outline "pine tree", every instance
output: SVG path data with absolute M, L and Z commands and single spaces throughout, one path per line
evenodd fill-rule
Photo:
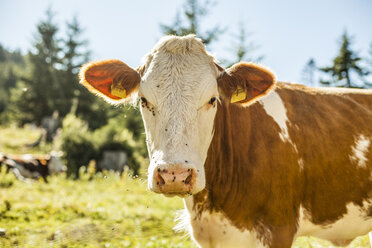
M 368 57 L 367 62 L 369 65 L 370 70 L 369 70 L 368 74 L 372 74 L 372 42 L 371 42 L 369 50 L 369 59 Z
M 89 60 L 90 51 L 86 49 L 87 41 L 82 39 L 81 37 L 83 30 L 78 21 L 76 15 L 71 21 L 66 23 L 67 32 L 66 33 L 66 37 L 63 41 L 64 54 L 63 59 L 63 71 L 61 77 L 66 90 L 66 94 L 69 108 L 65 110 L 69 112 L 73 102 L 75 98 L 79 97 L 79 104 L 87 100 L 88 98 L 89 105 L 92 104 L 92 98 L 88 94 L 84 94 L 84 96 L 80 96 L 83 88 L 79 85 L 78 78 L 78 72 L 80 67 Z
M 345 30 L 342 36 L 341 46 L 338 54 L 333 60 L 333 65 L 326 67 L 320 68 L 320 70 L 326 73 L 331 75 L 332 79 L 331 81 L 327 81 L 321 80 L 321 84 L 339 86 L 353 88 L 357 87 L 358 88 L 362 88 L 366 86 L 358 86 L 352 82 L 352 74 L 353 72 L 357 73 L 362 78 L 366 73 L 365 69 L 360 66 L 359 63 L 361 61 L 361 57 L 359 57 L 357 53 L 352 50 L 351 45 L 351 36 L 350 38 Z
M 312 58 L 311 57 L 305 65 L 302 71 L 302 77 L 303 83 L 307 84 L 308 85 L 313 86 L 315 82 L 314 77 L 317 68 L 316 67 L 316 63 L 314 59 Z
M 110 114 L 113 112 L 118 112 L 118 109 L 114 109 L 107 103 L 91 94 L 87 89 L 79 84 L 78 73 L 81 66 L 89 60 L 90 52 L 87 48 L 88 41 L 82 38 L 83 32 L 84 31 L 79 22 L 76 16 L 71 21 L 66 22 L 66 38 L 62 40 L 63 48 L 63 69 L 60 73 L 60 77 L 64 85 L 66 98 L 65 110 L 62 114 L 62 118 L 67 113 L 72 112 L 76 115 L 89 123 L 89 127 L 92 129 L 98 128 L 106 124 Z
M 23 77 L 21 82 L 18 82 L 17 89 L 12 92 L 12 100 L 17 112 L 22 113 L 18 115 L 20 123 L 33 122 L 40 124 L 43 117 L 51 115 L 55 110 L 60 111 L 63 109 L 63 105 L 65 101 L 64 88 L 58 76 L 58 71 L 56 68 L 61 67 L 62 62 L 60 58 L 61 48 L 59 39 L 57 38 L 58 28 L 53 19 L 54 15 L 50 7 L 46 12 L 46 16 L 44 20 L 40 21 L 37 27 L 37 32 L 35 35 L 33 49 L 29 54 L 31 69 L 30 74 Z
M 63 40 L 64 46 L 64 58 L 63 62 L 66 71 L 73 74 L 77 74 L 79 69 L 82 64 L 86 63 L 89 59 L 90 51 L 85 48 L 89 42 L 87 40 L 81 39 L 81 37 L 83 30 L 76 16 L 74 16 L 72 20 L 66 23 L 67 30 L 66 39 Z
M 264 59 L 263 55 L 254 56 L 254 54 L 259 48 L 259 46 L 249 39 L 252 35 L 252 33 L 248 32 L 245 27 L 242 21 L 239 25 L 239 33 L 233 37 L 236 39 L 233 49 L 232 50 L 232 51 L 234 58 L 233 60 L 228 62 L 224 62 L 225 65 L 226 63 L 226 67 L 229 67 L 236 63 L 241 61 L 256 62 L 260 62 Z
M 366 63 L 368 68 L 366 71 L 366 75 L 368 75 L 368 77 L 366 77 L 366 79 L 364 83 L 365 84 L 365 88 L 372 88 L 372 43 L 370 43 L 369 52 L 368 50 L 369 55 L 366 59 Z
M 9 67 L 8 70 L 8 74 L 6 79 L 4 83 L 4 86 L 8 94 L 10 93 L 10 89 L 14 88 L 16 85 L 17 79 L 18 79 L 15 73 L 14 74 L 14 70 L 13 67 Z
M 46 12 L 46 19 L 42 21 L 37 25 L 37 29 L 38 33 L 35 36 L 35 42 L 34 44 L 35 52 L 32 54 L 38 57 L 37 58 L 41 59 L 43 63 L 47 64 L 49 67 L 53 67 L 61 63 L 61 59 L 59 57 L 59 53 L 62 49 L 60 43 L 60 39 L 57 38 L 57 34 L 59 29 L 57 25 L 54 22 L 54 18 L 55 14 L 53 12 L 51 8 L 48 8 Z
M 0 62 L 5 62 L 7 58 L 6 55 L 6 51 L 2 45 L 0 43 Z
M 184 19 L 179 15 L 181 14 L 177 13 L 174 23 L 171 25 L 167 25 L 161 24 L 160 26 L 164 34 L 183 36 L 189 34 L 196 34 L 207 45 L 211 43 L 217 39 L 219 35 L 223 33 L 223 29 L 218 25 L 213 28 L 208 30 L 204 32 L 201 31 L 200 23 L 202 19 L 208 15 L 208 7 L 214 4 L 208 0 L 203 3 L 205 4 L 200 3 L 199 0 L 187 0 L 183 8 Z
M 9 118 L 8 111 L 11 91 L 16 87 L 16 84 L 19 78 L 20 73 L 26 70 L 25 65 L 25 57 L 21 54 L 20 50 L 10 51 L 0 45 L 0 124 L 5 123 L 9 123 Z

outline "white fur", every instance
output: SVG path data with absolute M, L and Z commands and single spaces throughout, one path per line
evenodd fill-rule
M 287 142 L 291 144 L 294 152 L 298 155 L 298 150 L 296 145 L 291 139 L 288 132 L 288 128 L 287 123 L 289 124 L 289 120 L 287 115 L 287 111 L 283 102 L 281 98 L 277 92 L 274 90 L 267 95 L 261 98 L 259 102 L 263 107 L 267 115 L 271 116 L 280 128 L 279 137 L 283 142 Z M 298 160 L 298 166 L 302 172 L 305 166 L 303 158 L 299 157 Z M 295 123 L 294 127 L 298 130 L 298 126 Z
M 64 165 L 59 157 L 51 155 L 49 162 L 48 160 L 48 165 L 49 173 L 52 174 L 57 174 L 63 172 L 65 172 L 67 169 L 68 168 Z
M 355 163 L 360 167 L 361 167 L 365 168 L 368 160 L 366 156 L 368 152 L 368 150 L 370 146 L 371 140 L 363 135 L 362 134 L 358 136 L 355 142 L 354 146 L 351 147 L 352 152 L 353 153 L 349 156 L 351 161 Z
M 372 89 L 360 89 L 352 88 L 334 87 L 314 87 L 313 90 L 314 92 L 316 89 L 317 93 L 324 94 L 329 94 L 334 95 L 341 94 L 339 95 L 346 94 L 352 94 L 350 93 L 361 94 L 369 95 L 372 93 Z
M 24 154 L 20 156 L 21 159 L 26 162 L 30 162 L 34 161 L 34 159 L 33 155 L 29 154 Z
M 269 116 L 271 116 L 278 125 L 280 127 L 281 131 L 279 134 L 279 136 L 283 142 L 288 142 L 292 143 L 289 136 L 288 131 L 287 123 L 288 121 L 287 112 L 284 104 L 278 93 L 276 91 L 272 91 L 271 93 L 261 99 L 260 102 L 263 105 L 264 109 Z
M 212 57 L 207 54 L 202 43 L 197 41 L 191 36 L 180 38 L 172 38 L 162 39 L 147 58 L 145 66 L 146 70 L 140 85 L 139 96 L 146 98 L 151 110 L 141 107 L 141 111 L 145 126 L 148 150 L 151 160 L 149 170 L 149 175 L 153 175 L 153 170 L 160 164 L 171 166 L 175 164 L 183 164 L 187 161 L 188 166 L 195 169 L 197 176 L 192 193 L 196 193 L 205 187 L 204 163 L 213 134 L 213 125 L 217 107 L 212 107 L 208 102 L 213 97 L 218 96 L 217 82 L 216 80 L 217 74 Z M 149 189 L 156 187 L 151 177 L 149 177 Z
M 315 225 L 310 221 L 311 217 L 307 215 L 306 211 L 301 207 L 300 212 L 300 218 L 299 225 L 298 236 L 313 236 L 319 238 L 328 240 L 334 242 L 339 242 L 351 240 L 358 236 L 365 235 L 372 230 L 372 217 L 367 218 L 366 210 L 371 203 L 365 201 L 362 207 L 349 203 L 347 206 L 347 211 L 342 218 L 333 223 L 326 225 Z
M 24 180 L 26 178 L 38 179 L 41 175 L 37 172 L 36 171 L 32 172 L 26 169 L 21 165 L 17 163 L 15 163 L 13 170 L 14 175 L 21 180 Z
M 242 247 L 261 248 L 267 247 L 258 239 L 256 233 L 253 231 L 241 231 L 229 223 L 229 220 L 220 213 L 215 212 L 211 213 L 207 212 L 203 212 L 200 217 L 197 217 L 195 211 L 193 211 L 193 201 L 192 197 L 189 197 L 184 200 L 187 212 L 186 218 L 190 219 L 189 226 L 189 231 L 193 239 L 198 243 L 200 247 L 207 248 L 238 248 Z

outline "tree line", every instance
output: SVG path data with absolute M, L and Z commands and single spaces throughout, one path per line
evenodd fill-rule
M 75 17 L 65 23 L 66 31 L 62 36 L 59 31 L 60 27 L 54 22 L 54 15 L 51 9 L 48 9 L 43 19 L 37 24 L 31 50 L 24 56 L 18 51 L 9 51 L 0 45 L 0 124 L 8 122 L 15 122 L 21 124 L 32 122 L 40 124 L 44 116 L 51 116 L 56 111 L 62 118 L 71 111 L 71 106 L 75 106 L 74 110 L 76 115 L 89 122 L 92 129 L 97 128 L 107 123 L 107 119 L 118 112 L 90 94 L 78 84 L 77 72 L 80 66 L 89 60 L 90 56 L 87 40 L 83 38 L 83 29 Z M 368 78 L 372 73 L 372 42 L 368 58 L 363 59 L 352 49 L 352 39 L 345 30 L 342 36 L 339 51 L 329 66 L 319 67 L 314 58 L 309 59 L 303 70 L 303 83 L 310 85 L 320 84 L 326 86 L 336 86 L 366 88 L 370 88 L 372 84 Z M 165 34 L 183 35 L 194 33 L 204 41 L 207 46 L 217 41 L 227 29 L 218 24 L 210 29 L 203 31 L 202 26 L 203 19 L 207 18 L 212 6 L 209 0 L 187 0 L 172 24 L 160 24 L 161 32 Z M 221 59 L 223 64 L 227 67 L 239 61 L 261 61 L 265 56 L 256 54 L 259 47 L 252 39 L 252 33 L 248 32 L 244 24 L 240 22 L 238 34 L 231 35 L 231 52 L 230 59 Z
M 114 107 L 88 92 L 78 81 L 79 68 L 90 59 L 90 52 L 88 48 L 88 42 L 83 36 L 83 30 L 76 16 L 66 22 L 66 33 L 60 34 L 60 28 L 54 21 L 55 15 L 50 8 L 46 11 L 44 18 L 37 24 L 31 48 L 25 56 L 19 50 L 10 51 L 0 45 L 0 125 L 6 126 L 12 124 L 22 125 L 32 123 L 47 129 L 44 124 L 46 119 L 56 119 L 56 128 L 62 130 L 60 135 L 55 134 L 52 138 L 44 137 L 41 142 L 45 143 L 52 142 L 54 149 L 61 149 L 64 153 L 63 157 L 68 167 L 68 174 L 78 177 L 79 173 L 79 168 L 83 165 L 87 166 L 91 160 L 99 161 L 102 157 L 105 150 L 125 150 L 128 156 L 128 164 L 133 173 L 139 173 L 139 168 L 145 164 L 146 148 L 143 136 L 144 130 L 139 110 L 129 106 Z
M 310 58 L 304 67 L 302 74 L 302 83 L 313 86 L 318 82 L 321 86 L 332 86 L 354 88 L 372 88 L 372 79 L 367 79 L 368 75 L 372 75 L 372 43 L 371 41 L 369 52 L 369 57 L 362 59 L 352 47 L 353 38 L 345 30 L 341 37 L 340 47 L 336 56 L 329 66 L 318 67 L 314 58 Z M 218 24 L 205 32 L 201 32 L 201 20 L 206 17 L 210 10 L 206 7 L 211 6 L 210 0 L 203 1 L 199 0 L 186 0 L 185 4 L 182 11 L 183 15 L 177 14 L 172 25 L 168 25 L 160 24 L 164 34 L 182 35 L 195 34 L 202 39 L 206 45 L 215 42 L 226 30 Z M 255 54 L 260 47 L 251 39 L 252 33 L 248 32 L 243 22 L 239 24 L 239 29 L 238 34 L 233 34 L 233 46 L 231 49 L 231 60 L 221 58 L 223 64 L 228 67 L 237 62 L 242 61 L 247 61 L 260 62 L 264 59 L 264 55 Z M 319 78 L 314 77 L 317 72 L 321 72 Z
M 71 20 L 66 22 L 66 33 L 62 36 L 59 32 L 59 28 L 54 21 L 54 14 L 51 9 L 48 9 L 44 18 L 37 25 L 32 44 L 32 48 L 27 54 L 23 56 L 17 51 L 13 52 L 7 51 L 4 47 L 0 47 L 1 66 L 0 79 L 0 95 L 6 96 L 2 100 L 0 112 L 0 123 L 4 124 L 11 122 L 15 122 L 21 125 L 30 122 L 40 125 L 43 118 L 51 115 L 55 113 L 62 117 L 71 111 L 71 107 L 76 105 L 75 111 L 77 115 L 88 121 L 91 121 L 93 127 L 97 127 L 105 123 L 99 123 L 107 118 L 107 105 L 90 94 L 79 85 L 77 75 L 79 67 L 89 59 L 90 52 L 87 48 L 87 41 L 81 37 L 83 31 L 76 17 Z
M 372 43 L 371 41 L 369 52 L 369 57 L 363 59 L 352 47 L 353 38 L 345 30 L 342 35 L 340 41 L 340 45 L 336 56 L 328 66 L 320 66 L 318 67 L 314 58 L 310 58 L 303 69 L 303 83 L 313 86 L 318 82 L 321 86 L 331 86 L 353 88 L 372 88 L 372 79 L 368 79 L 368 76 L 372 75 Z M 316 74 L 320 74 L 317 79 Z

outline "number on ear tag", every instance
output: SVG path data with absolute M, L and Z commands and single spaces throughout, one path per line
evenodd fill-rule
M 238 86 L 236 90 L 233 93 L 231 97 L 231 103 L 233 103 L 241 101 L 246 99 L 246 93 L 244 89 L 239 86 Z
M 111 94 L 120 98 L 124 98 L 128 95 L 126 95 L 126 90 L 123 88 L 119 88 L 118 85 L 116 85 L 112 84 L 111 87 Z

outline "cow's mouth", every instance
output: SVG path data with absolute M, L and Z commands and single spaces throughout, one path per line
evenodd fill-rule
M 173 197 L 177 196 L 183 198 L 193 195 L 192 194 L 191 192 L 159 192 L 162 194 L 167 197 Z

